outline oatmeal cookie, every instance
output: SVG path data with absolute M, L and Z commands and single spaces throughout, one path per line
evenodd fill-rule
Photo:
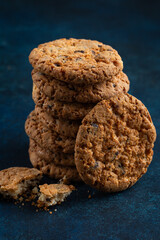
M 95 104 L 91 104 L 73 103 L 68 103 L 64 102 L 56 101 L 53 99 L 48 98 L 44 93 L 40 92 L 40 91 L 34 84 L 32 95 L 34 101 L 36 105 L 40 107 L 46 112 L 53 116 L 55 118 L 59 118 L 73 120 L 82 120 L 87 113 L 93 108 Z
M 44 160 L 49 163 L 53 162 L 56 165 L 63 166 L 67 166 L 71 167 L 75 166 L 74 158 L 74 154 L 65 154 L 61 152 L 53 152 L 47 149 L 42 148 L 32 139 L 30 139 L 29 150 L 29 157 L 33 159 L 34 157 L 37 158 L 37 155 L 40 159 Z
M 96 41 L 81 39 L 65 39 L 65 38 L 38 45 L 38 47 L 33 49 L 29 56 L 29 60 L 33 67 L 38 71 L 44 73 L 57 79 L 63 81 L 70 83 L 79 84 L 91 84 L 106 81 L 110 79 L 114 76 L 118 74 L 123 68 L 123 64 L 122 60 L 117 51 L 110 46 L 104 44 L 100 42 Z
M 72 181 L 81 181 L 81 179 L 78 173 L 76 168 L 74 167 L 64 166 L 60 166 L 56 165 L 52 162 L 49 163 L 43 159 L 42 159 L 37 155 L 33 154 L 35 155 L 30 155 L 30 160 L 33 166 L 43 172 L 43 174 L 47 175 L 52 178 L 57 179 L 61 179 L 65 178 L 65 179 L 67 182 Z
M 50 114 L 46 112 L 41 108 L 39 106 L 35 106 L 35 111 L 36 115 L 39 120 L 40 121 L 48 128 L 53 130 L 61 135 L 68 137 L 75 138 L 76 138 L 77 133 L 81 122 L 80 120 L 75 121 L 71 120 L 55 118 Z
M 61 151 L 64 153 L 72 153 L 74 152 L 75 140 L 74 138 L 69 138 L 62 135 L 63 136 L 61 136 L 54 131 L 47 128 L 40 122 L 37 119 L 34 111 L 32 111 L 28 117 L 25 123 L 25 128 L 26 134 L 36 142 L 37 142 L 37 144 L 45 149 L 49 149 L 50 151 L 57 152 Z
M 126 93 L 127 91 L 128 93 L 130 83 L 126 74 L 122 72 L 115 76 L 113 76 L 111 80 L 102 82 L 103 83 L 99 83 L 92 85 L 82 86 L 70 84 L 54 79 L 54 78 L 33 70 L 32 73 L 32 78 L 34 83 L 40 91 L 50 98 L 54 98 L 57 101 L 70 102 L 91 103 L 96 103 L 102 100 L 107 99 L 122 92 Z
M 136 183 L 139 178 L 146 173 L 148 167 L 152 160 L 154 143 L 156 138 L 156 131 L 147 108 L 143 104 L 143 103 L 134 97 L 128 94 L 122 94 L 108 100 L 104 100 L 97 104 L 83 120 L 82 124 L 79 129 L 76 140 L 75 153 L 75 161 L 77 169 L 82 179 L 85 183 L 103 191 L 110 192 L 115 192 L 124 190 Z

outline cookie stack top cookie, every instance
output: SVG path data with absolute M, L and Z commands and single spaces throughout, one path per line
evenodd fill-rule
M 29 60 L 33 67 L 38 71 L 47 75 L 54 77 L 54 78 L 68 83 L 81 84 L 93 84 L 98 83 L 109 80 L 114 76 L 118 74 L 123 68 L 123 63 L 121 58 L 116 50 L 109 46 L 96 41 L 87 40 L 83 39 L 73 39 L 75 38 L 67 39 L 64 38 L 50 42 L 39 45 L 38 48 L 33 49 L 29 56 Z

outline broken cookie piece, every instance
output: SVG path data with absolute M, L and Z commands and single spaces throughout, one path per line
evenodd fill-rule
M 72 191 L 75 190 L 75 187 L 71 185 L 67 185 L 63 184 L 59 183 L 61 184 L 49 184 L 39 185 L 40 191 L 40 195 L 38 201 L 38 207 L 46 207 L 50 206 L 55 205 L 58 203 L 59 203 L 63 202 L 66 197 L 71 194 Z
M 8 198 L 18 199 L 18 197 L 37 185 L 42 177 L 42 173 L 38 170 L 34 168 L 18 167 L 10 167 L 12 168 L 5 169 L 0 171 L 0 193 L 3 197 Z

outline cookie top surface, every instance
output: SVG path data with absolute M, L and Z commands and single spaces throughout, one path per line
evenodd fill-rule
M 147 109 L 143 104 L 143 103 L 134 97 L 128 94 L 122 94 L 108 100 L 104 100 L 97 104 L 83 120 L 78 132 L 75 150 L 75 163 L 78 171 L 82 179 L 88 184 L 103 191 L 110 192 L 122 191 L 133 185 L 146 171 L 152 159 L 153 153 L 154 142 L 156 138 L 156 132 L 149 113 Z
M 71 83 L 78 84 L 90 84 L 98 82 L 102 82 L 109 79 L 113 76 L 119 73 L 123 68 L 123 63 L 121 58 L 116 50 L 111 47 L 100 42 L 96 41 L 81 39 L 65 39 L 65 38 L 38 45 L 38 48 L 33 49 L 29 56 L 29 60 L 33 67 L 37 70 L 41 72 L 54 77 L 59 80 Z
M 60 81 L 55 80 L 53 77 L 50 77 L 43 74 L 34 70 L 32 72 L 32 78 L 34 83 L 38 88 L 39 90 L 49 97 L 59 101 L 70 102 L 92 103 L 96 103 L 102 100 L 107 99 L 113 96 L 122 92 L 126 93 L 127 91 L 128 93 L 130 83 L 126 74 L 122 72 L 121 72 L 115 76 L 113 76 L 110 80 L 102 82 L 103 83 L 97 83 L 93 85 L 90 85 L 82 86 L 70 84 Z
M 6 191 L 9 190 L 17 190 L 18 186 L 18 184 L 26 180 L 30 180 L 38 178 L 43 174 L 38 170 L 34 168 L 18 167 L 10 167 L 12 168 L 5 169 L 0 171 L 0 190 Z

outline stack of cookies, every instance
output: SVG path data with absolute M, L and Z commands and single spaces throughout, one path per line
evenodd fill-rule
M 66 177 L 67 179 L 76 181 L 81 179 L 76 169 L 74 159 L 74 152 L 76 137 L 78 130 L 82 120 L 98 102 L 105 99 L 109 99 L 121 93 L 127 93 L 129 89 L 129 81 L 127 76 L 122 72 L 123 68 L 123 63 L 116 50 L 109 46 L 96 41 L 71 39 L 60 39 L 40 45 L 32 51 L 29 57 L 30 62 L 34 68 L 32 72 L 33 86 L 33 91 L 32 95 L 35 103 L 35 108 L 28 117 L 25 124 L 25 130 L 30 139 L 29 153 L 31 162 L 33 166 L 39 169 L 44 173 L 56 179 L 60 179 Z

